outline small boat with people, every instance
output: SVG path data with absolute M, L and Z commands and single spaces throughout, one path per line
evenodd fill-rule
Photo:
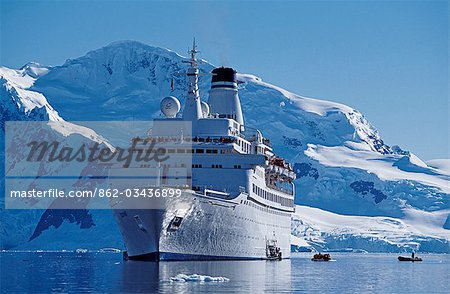
M 414 262 L 423 261 L 422 258 L 415 256 L 415 252 L 412 252 L 411 257 L 398 256 L 398 260 L 401 261 L 409 261 Z
M 407 257 L 399 256 L 398 259 L 400 261 L 410 261 L 414 262 L 419 261 L 423 261 L 422 258 L 416 257 L 415 258 Z
M 310 259 L 313 261 L 331 261 L 332 259 L 331 260 L 331 255 L 327 253 L 328 254 L 321 254 L 320 252 L 316 254 L 314 254 L 313 258 Z
M 277 241 L 275 239 L 271 239 L 266 241 L 266 259 L 269 260 L 282 260 L 282 253 L 280 249 L 277 245 Z

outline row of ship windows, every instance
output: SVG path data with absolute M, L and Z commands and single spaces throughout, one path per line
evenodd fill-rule
M 167 149 L 167 153 L 171 154 L 175 153 L 179 153 L 206 154 L 218 154 L 219 152 L 219 150 L 217 149 L 206 149 L 201 148 L 197 149 Z M 221 154 L 228 154 L 233 153 L 233 149 L 220 149 L 220 155 Z
M 251 145 L 246 142 L 242 140 L 239 140 L 238 138 L 237 142 L 238 144 L 242 149 L 245 153 L 250 153 L 251 147 Z
M 258 209 L 258 210 L 266 212 L 277 215 L 282 216 L 290 217 L 290 214 L 265 207 L 258 205 L 250 201 L 245 200 L 241 200 L 241 203 L 252 207 Z M 266 224 L 261 222 L 254 221 L 255 223 L 262 224 Z M 272 226 L 279 227 L 284 227 L 282 226 L 277 226 L 272 224 Z
M 176 153 L 183 153 L 210 154 L 218 154 L 219 150 L 217 149 L 167 149 L 167 153 L 171 154 Z M 247 144 L 245 141 L 239 140 L 238 139 L 238 144 L 242 149 L 245 153 L 250 153 L 251 149 L 251 145 Z M 226 154 L 233 153 L 233 149 L 220 149 L 220 155 L 221 154 Z M 262 149 L 258 146 L 259 153 L 262 153 Z
M 219 164 L 215 164 L 211 165 L 211 168 L 223 168 L 223 165 Z M 192 168 L 203 168 L 203 165 L 201 164 L 192 164 Z M 243 167 L 240 165 L 234 165 L 233 168 L 236 169 L 240 169 Z
M 219 114 L 218 117 L 221 118 L 227 118 L 236 120 L 236 115 L 234 114 Z M 234 127 L 236 130 L 238 126 L 237 123 L 233 122 Z
M 271 209 L 270 207 L 259 205 L 250 201 L 246 200 L 241 200 L 240 203 L 241 204 L 249 206 L 261 211 L 264 212 L 289 218 L 291 217 L 291 214 L 285 212 L 279 211 L 275 209 Z M 279 225 L 272 223 L 266 218 L 262 218 L 262 220 L 267 220 L 264 222 L 258 221 L 253 218 L 249 218 L 241 216 L 238 214 L 233 214 L 233 216 L 237 219 L 248 221 L 256 224 L 263 225 L 276 228 L 281 228 L 290 229 L 290 226 L 285 226 Z M 207 203 L 211 204 L 210 202 Z
M 264 190 L 264 189 L 259 188 L 257 185 L 253 184 L 253 193 L 267 200 L 279 203 L 283 206 L 288 207 L 293 207 L 293 201 L 292 199 L 288 199 Z

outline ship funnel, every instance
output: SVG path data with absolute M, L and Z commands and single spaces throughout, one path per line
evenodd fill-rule
M 232 118 L 242 125 L 244 124 L 240 100 L 238 95 L 236 75 L 236 71 L 231 68 L 219 67 L 221 68 L 215 68 L 212 72 L 211 88 L 209 92 L 209 98 L 208 103 L 210 107 L 210 112 L 213 114 L 218 114 L 220 118 Z

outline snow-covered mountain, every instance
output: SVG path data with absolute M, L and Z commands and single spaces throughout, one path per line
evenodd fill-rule
M 297 174 L 296 203 L 300 205 L 294 218 L 293 233 L 307 243 L 326 249 L 352 248 L 373 251 L 398 251 L 416 249 L 439 252 L 449 251 L 450 233 L 450 174 L 445 160 L 437 160 L 426 164 L 412 153 L 397 146 L 390 147 L 385 144 L 375 128 L 356 110 L 342 104 L 300 96 L 265 82 L 253 75 L 238 74 L 239 90 L 246 124 L 261 129 L 264 135 L 270 138 L 276 151 L 292 163 Z M 177 96 L 183 101 L 186 87 L 185 76 L 178 74 L 186 70 L 185 58 L 172 51 L 130 41 L 116 42 L 58 66 L 46 67 L 31 63 L 18 70 L 0 68 L 2 131 L 6 120 L 90 121 L 95 120 L 149 120 L 159 116 L 159 103 L 161 98 L 169 94 Z M 17 228 L 10 217 L 19 221 L 30 216 L 24 212 L 2 210 L 2 248 L 26 248 L 45 249 L 82 247 L 96 249 L 103 247 L 120 246 L 120 237 L 113 221 L 104 211 L 50 211 L 37 213 L 27 221 L 31 223 L 21 238 L 17 238 Z M 206 76 L 199 79 L 202 99 L 207 100 L 210 78 Z M 214 66 L 204 61 L 201 65 L 201 72 L 210 72 Z M 170 85 L 172 77 L 175 81 L 175 91 L 171 92 Z M 100 234 L 106 238 L 96 238 Z M 54 243 L 56 237 L 61 242 Z

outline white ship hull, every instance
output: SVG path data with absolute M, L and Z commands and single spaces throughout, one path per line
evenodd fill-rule
M 266 259 L 266 240 L 275 240 L 282 253 L 282 258 L 290 258 L 290 213 L 266 207 L 248 197 L 247 193 L 242 193 L 237 197 L 231 200 L 225 200 L 189 192 L 184 192 L 183 196 L 179 199 L 170 203 L 167 209 L 156 209 L 146 210 L 140 209 L 114 210 L 121 231 L 127 248 L 127 254 L 130 259 L 165 260 L 233 259 Z M 175 216 L 183 218 L 178 228 L 173 226 L 173 220 Z
M 134 180 L 131 187 L 184 187 L 180 198 L 167 198 L 162 209 L 130 209 L 131 201 L 113 203 L 114 212 L 126 245 L 128 257 L 134 259 L 176 260 L 191 259 L 277 259 L 290 257 L 290 230 L 295 190 L 293 183 L 295 176 L 291 166 L 283 159 L 274 155 L 269 139 L 263 137 L 259 130 L 245 126 L 238 91 L 236 72 L 231 68 L 217 68 L 212 71 L 208 103 L 201 102 L 198 90 L 198 65 L 196 57 L 197 50 L 194 42 L 187 72 L 188 89 L 182 116 L 176 116 L 180 109 L 180 101 L 174 97 L 165 97 L 161 103 L 161 110 L 167 118 L 154 120 L 153 127 L 144 140 L 133 140 L 133 150 L 142 155 L 147 142 L 164 144 L 157 149 L 168 152 L 161 162 L 141 164 L 142 158 L 129 168 L 123 169 L 124 176 L 140 178 L 150 175 L 153 182 L 146 179 L 139 185 Z M 131 186 L 127 181 L 124 190 Z M 141 202 L 137 205 L 150 204 Z

